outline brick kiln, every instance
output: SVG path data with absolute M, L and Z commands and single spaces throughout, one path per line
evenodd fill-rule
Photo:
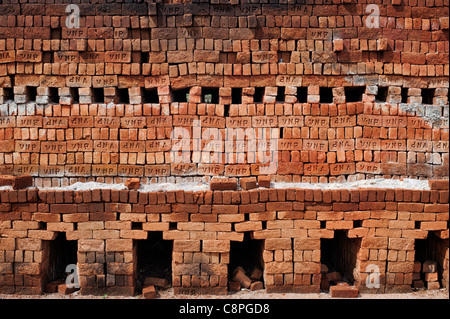
M 71 0 L 0 0 L 0 293 L 40 294 L 47 290 L 67 293 L 67 266 L 76 265 L 80 293 L 155 296 L 156 290 L 172 286 L 176 294 L 225 293 L 243 288 L 273 292 L 309 292 L 330 291 L 333 296 L 357 296 L 359 291 L 378 292 L 449 288 L 449 186 L 449 146 L 448 117 L 449 35 L 448 0 Z M 363 187 L 364 182 L 381 178 L 399 186 L 379 183 Z

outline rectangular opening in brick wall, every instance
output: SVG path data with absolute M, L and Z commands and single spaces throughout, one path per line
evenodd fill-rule
M 3 91 L 3 100 L 5 101 L 14 100 L 14 93 L 13 88 L 5 88 L 4 86 Z
M 134 244 L 136 248 L 136 261 L 137 265 L 136 272 L 136 288 L 139 292 L 146 284 L 146 278 L 158 278 L 158 279 L 165 280 L 171 285 L 172 279 L 172 259 L 173 241 L 169 240 L 163 240 L 162 232 L 148 232 L 148 237 L 144 240 L 135 240 Z
M 327 291 L 330 286 L 343 282 L 353 285 L 355 281 L 354 275 L 357 262 L 357 255 L 361 245 L 361 238 L 347 238 L 346 231 L 340 230 L 335 230 L 334 238 L 328 239 L 325 238 L 321 239 L 321 262 L 322 266 L 321 271 L 322 275 L 321 284 L 321 289 Z
M 141 59 L 140 63 L 149 63 L 149 53 L 147 52 L 141 52 L 141 56 L 140 59 Z
M 278 87 L 277 90 L 276 102 L 281 103 L 285 102 L 285 87 Z
M 59 104 L 59 95 L 58 88 L 56 87 L 50 87 L 49 90 L 49 103 Z
M 59 233 L 54 240 L 44 241 L 43 258 L 44 285 L 51 283 L 65 283 L 67 277 L 69 273 L 66 273 L 66 268 L 70 265 L 77 265 L 77 241 L 71 240 L 66 240 L 66 233 Z
M 365 91 L 365 86 L 360 86 L 356 87 L 345 87 L 344 89 L 346 100 L 346 102 L 358 102 L 362 101 L 362 97 Z
M 172 90 L 172 101 L 175 102 L 189 102 L 189 96 L 190 88 L 184 88 L 180 89 L 176 89 Z
M 206 103 L 217 104 L 219 103 L 219 88 L 202 88 L 202 93 L 201 95 L 202 99 L 202 103 Z
M 250 233 L 245 232 L 243 242 L 231 241 L 230 246 L 230 261 L 228 267 L 230 282 L 241 281 L 241 287 L 249 288 L 252 283 L 259 282 L 264 286 L 264 263 L 263 258 L 264 240 L 260 240 L 252 239 Z M 249 287 L 245 287 L 244 282 L 248 283 Z
M 26 101 L 28 102 L 32 102 L 36 101 L 37 91 L 37 87 L 31 86 L 27 86 L 26 89 L 25 93 L 26 95 Z
M 255 92 L 253 98 L 254 103 L 262 103 L 263 101 L 264 96 L 265 92 L 265 87 L 255 87 Z
M 242 102 L 242 88 L 232 88 L 232 104 L 241 104 Z
M 300 103 L 306 103 L 307 101 L 307 87 L 298 87 L 297 90 L 297 101 Z
M 70 88 L 70 95 L 72 99 L 72 103 L 79 103 L 79 92 L 78 88 Z
M 408 103 L 408 88 L 402 87 L 401 90 L 401 102 L 404 103 Z
M 444 279 L 444 269 L 448 267 L 448 249 L 449 245 L 448 240 L 442 239 L 440 238 L 430 231 L 426 239 L 416 239 L 414 244 L 415 252 L 412 287 L 416 289 L 424 288 L 431 289 L 438 289 L 444 287 L 448 287 L 448 274 Z
M 102 88 L 93 88 L 92 91 L 92 102 L 95 103 L 104 103 L 105 98 L 104 97 L 104 89 Z
M 128 88 L 121 88 L 117 89 L 118 98 L 118 102 L 124 104 L 129 104 L 130 100 L 129 96 L 129 92 Z
M 435 94 L 435 90 L 434 88 L 424 89 L 424 87 L 421 91 L 422 100 L 422 104 L 433 104 L 433 99 Z
M 228 117 L 229 115 L 230 107 L 231 106 L 227 104 L 225 105 L 224 106 L 224 117 Z
M 142 102 L 145 103 L 159 103 L 159 98 L 157 90 L 157 88 L 142 88 L 141 90 L 142 98 Z
M 319 90 L 320 98 L 320 103 L 332 103 L 333 101 L 333 95 L 332 88 L 326 87 L 320 87 L 320 92 Z
M 375 101 L 378 102 L 385 102 L 387 101 L 388 91 L 388 87 L 378 87 L 378 91 L 376 96 L 375 97 Z

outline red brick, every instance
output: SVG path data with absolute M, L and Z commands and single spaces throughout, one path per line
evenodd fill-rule
M 247 178 L 241 178 L 240 181 L 240 185 L 242 189 L 247 190 L 253 189 L 257 187 L 256 177 L 249 177 Z
M 338 284 L 335 286 L 331 286 L 330 289 L 330 294 L 332 298 L 357 298 L 359 294 L 359 289 L 354 286 L 349 286 L 349 285 L 345 283 L 343 284 Z
M 152 299 L 156 298 L 156 290 L 154 286 L 152 285 L 147 285 L 149 286 L 145 286 L 142 288 L 142 292 L 144 299 Z
M 237 186 L 237 179 L 235 178 L 223 179 L 225 178 L 212 178 L 210 182 L 210 189 L 213 190 L 236 190 Z
M 139 189 L 140 187 L 140 182 L 139 178 L 130 178 L 126 180 L 124 184 L 129 189 Z
M 19 189 L 23 189 L 29 187 L 31 187 L 33 184 L 33 180 L 32 176 L 28 175 L 22 175 L 20 176 L 16 176 L 13 180 L 12 186 L 15 190 Z
M 10 175 L 0 175 L 0 186 L 12 186 L 14 180 L 14 176 Z

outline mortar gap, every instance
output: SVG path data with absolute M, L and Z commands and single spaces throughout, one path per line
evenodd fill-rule
M 353 228 L 357 228 L 362 227 L 362 220 L 353 220 Z
M 142 222 L 131 222 L 131 229 L 134 230 L 141 230 L 143 229 L 143 225 Z
M 177 223 L 175 222 L 169 222 L 169 230 L 177 230 Z

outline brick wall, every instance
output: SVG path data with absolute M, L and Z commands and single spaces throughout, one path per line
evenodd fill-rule
M 379 28 L 369 28 L 367 4 L 354 1 L 306 1 L 270 3 L 266 1 L 195 1 L 187 3 L 146 2 L 126 3 L 80 3 L 80 28 L 66 28 L 66 5 L 43 2 L 17 4 L 4 1 L 0 5 L 5 15 L 0 15 L 0 113 L 0 161 L 2 174 L 29 174 L 35 177 L 35 186 L 63 186 L 78 180 L 121 182 L 125 176 L 140 176 L 145 180 L 164 181 L 179 178 L 206 180 L 212 175 L 241 176 L 264 174 L 263 160 L 245 140 L 264 130 L 268 143 L 277 143 L 270 160 L 278 163 L 276 172 L 278 180 L 323 182 L 370 177 L 448 177 L 448 3 L 444 1 L 389 1 L 380 5 Z M 191 154 L 179 164 L 169 157 L 173 144 Z M 189 135 L 189 141 L 178 144 L 173 130 L 182 126 Z
M 431 234 L 442 240 L 431 245 L 430 253 L 437 255 L 441 271 L 441 284 L 448 288 L 448 189 L 415 190 L 399 189 L 392 191 L 381 189 L 325 190 L 290 188 L 286 189 L 257 189 L 246 191 L 192 191 L 143 192 L 134 190 L 99 189 L 86 191 L 0 190 L 1 201 L 0 291 L 10 293 L 42 293 L 48 273 L 43 256 L 48 255 L 48 243 L 63 233 L 68 241 L 75 241 L 81 288 L 83 294 L 133 294 L 136 287 L 137 241 L 144 240 L 153 232 L 162 232 L 162 239 L 173 242 L 171 278 L 176 293 L 226 293 L 229 279 L 230 243 L 244 241 L 244 234 L 249 233 L 251 239 L 263 241 L 262 253 L 265 286 L 268 291 L 318 292 L 321 280 L 321 263 L 334 258 L 348 268 L 340 271 L 352 274 L 355 285 L 368 292 L 409 291 L 412 286 L 416 239 L 424 239 Z M 335 232 L 340 232 L 341 242 L 334 248 L 342 251 L 321 251 L 322 240 L 335 238 Z M 366 279 L 374 265 L 380 273 L 380 288 L 366 287 Z

